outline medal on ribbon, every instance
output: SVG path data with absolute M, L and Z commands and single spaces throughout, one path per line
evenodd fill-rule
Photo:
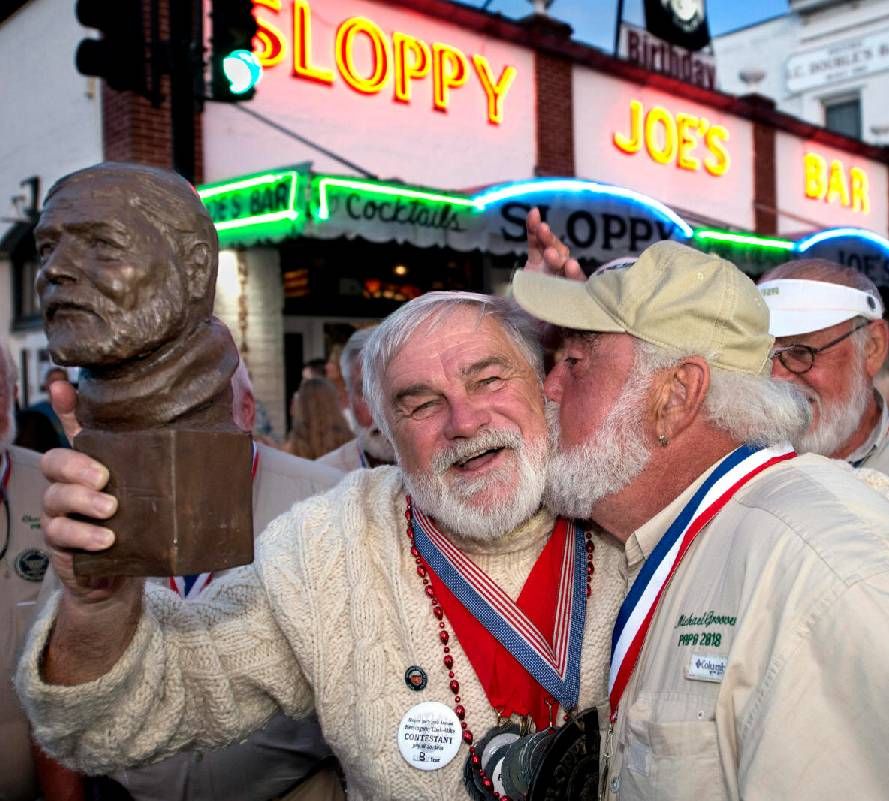
M 770 448 L 760 448 L 744 445 L 731 452 L 718 463 L 683 508 L 645 561 L 620 609 L 613 629 L 609 683 L 610 724 L 603 766 L 602 780 L 606 782 L 614 732 L 620 701 L 641 654 L 645 639 L 661 599 L 679 565 L 698 535 L 740 489 L 761 472 L 776 464 L 794 458 L 796 454 L 788 443 Z

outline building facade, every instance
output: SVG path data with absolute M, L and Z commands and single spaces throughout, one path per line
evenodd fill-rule
M 774 100 L 778 109 L 820 126 L 878 145 L 889 144 L 889 112 L 885 100 L 889 91 L 889 2 L 885 0 L 790 0 L 788 14 L 715 38 L 714 43 L 720 89 L 731 94 L 743 94 L 755 91 Z
M 654 74 L 572 41 L 569 27 L 539 15 L 519 22 L 442 0 L 255 0 L 260 30 L 254 45 L 265 71 L 254 100 L 240 106 L 208 102 L 195 121 L 199 191 L 217 226 L 222 247 L 216 312 L 230 325 L 279 436 L 286 428 L 286 406 L 305 360 L 324 355 L 356 326 L 379 319 L 409 298 L 431 289 L 501 290 L 524 251 L 523 217 L 534 204 L 589 268 L 667 237 L 730 256 L 752 276 L 785 259 L 816 253 L 854 263 L 889 286 L 889 163 L 884 149 L 800 120 L 762 96 L 734 97 Z M 15 135 L 24 157 L 5 160 L 1 177 L 10 191 L 33 173 L 44 188 L 62 173 L 104 157 L 169 165 L 169 109 L 103 86 L 85 101 L 89 127 L 67 111 L 66 103 L 90 84 L 73 70 L 73 50 L 84 29 L 56 18 L 40 25 L 39 14 L 53 0 L 30 0 L 0 26 L 0 37 L 34 29 L 60 53 L 53 69 L 68 74 L 58 125 L 63 130 L 79 126 L 93 149 L 45 164 L 38 148 L 29 148 L 30 129 L 40 130 L 40 113 Z M 43 335 L 14 311 L 14 296 L 4 324 L 20 359 L 35 359 Z M 21 295 L 28 275 L 6 252 L 9 285 Z M 15 92 L 30 92 L 25 72 Z

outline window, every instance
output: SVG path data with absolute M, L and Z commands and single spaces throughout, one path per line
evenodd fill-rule
M 858 139 L 862 136 L 860 96 L 838 99 L 824 100 L 824 125 L 829 130 Z

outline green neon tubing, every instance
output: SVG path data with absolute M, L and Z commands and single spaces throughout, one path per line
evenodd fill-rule
M 693 238 L 703 240 L 712 240 L 740 246 L 755 247 L 774 250 L 793 250 L 795 245 L 792 241 L 780 239 L 759 237 L 755 235 L 738 234 L 730 232 L 707 229 L 696 229 Z

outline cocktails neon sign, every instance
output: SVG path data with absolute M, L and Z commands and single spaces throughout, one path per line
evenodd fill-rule
M 429 43 L 406 32 L 394 31 L 388 34 L 372 20 L 363 16 L 352 16 L 337 24 L 331 53 L 335 68 L 315 54 L 312 32 L 312 12 L 309 0 L 291 0 L 292 32 L 290 39 L 292 74 L 294 78 L 324 85 L 334 85 L 338 78 L 356 92 L 363 95 L 380 95 L 391 83 L 394 102 L 411 104 L 415 82 L 432 79 L 433 109 L 444 113 L 448 111 L 452 93 L 465 85 L 473 75 L 480 85 L 486 99 L 485 119 L 493 126 L 503 122 L 505 100 L 518 71 L 511 65 L 503 66 L 498 75 L 484 54 L 465 54 L 460 48 L 441 42 Z M 267 70 L 283 63 L 288 51 L 288 37 L 266 16 L 257 14 L 259 32 L 257 36 L 260 46 L 257 55 L 262 66 Z M 256 7 L 280 14 L 283 0 L 255 0 Z M 369 66 L 359 63 L 356 52 L 369 53 Z

